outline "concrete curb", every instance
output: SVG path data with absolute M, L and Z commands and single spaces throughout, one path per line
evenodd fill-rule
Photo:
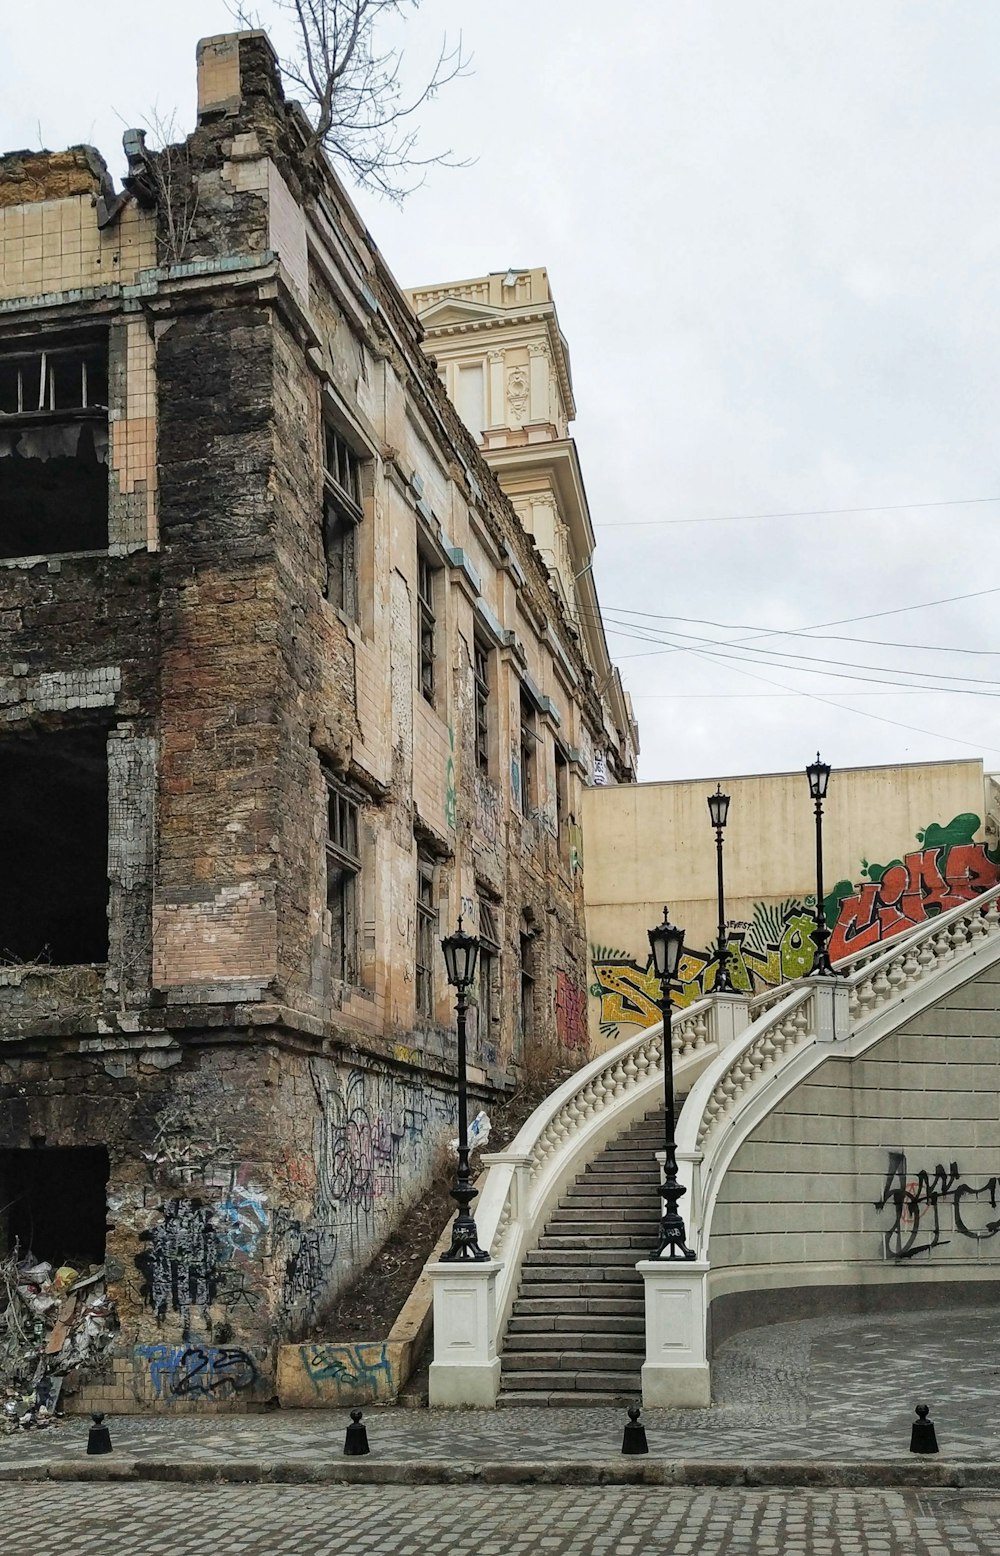
M 1000 1463 L 983 1460 L 911 1459 L 867 1461 L 756 1461 L 670 1460 L 654 1457 L 559 1461 L 380 1460 L 376 1457 L 306 1461 L 246 1459 L 209 1460 L 98 1458 L 0 1464 L 0 1482 L 137 1482 L 197 1484 L 338 1485 L 455 1485 L 648 1486 L 818 1488 L 1000 1488 Z

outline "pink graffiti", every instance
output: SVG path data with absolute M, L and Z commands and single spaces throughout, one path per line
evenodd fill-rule
M 564 971 L 558 970 L 557 975 L 555 1006 L 557 1032 L 560 1043 L 567 1048 L 576 1049 L 587 1047 L 586 995 L 584 990 L 573 983 Z

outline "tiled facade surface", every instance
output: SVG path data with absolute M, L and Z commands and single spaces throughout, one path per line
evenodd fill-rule
M 895 1290 L 917 1284 L 1000 1280 L 1000 1232 L 998 1174 L 1000 1158 L 1000 970 L 987 969 L 857 1059 L 829 1059 L 775 1108 L 740 1148 L 726 1174 L 713 1219 L 710 1250 L 712 1295 L 816 1285 L 888 1286 Z
M 88 1147 L 107 1151 L 107 1264 L 123 1330 L 114 1365 L 78 1399 L 94 1408 L 184 1408 L 211 1400 L 235 1408 L 271 1397 L 277 1343 L 323 1335 L 323 1314 L 422 1188 L 454 1126 L 454 1007 L 438 942 L 460 915 L 474 932 L 487 902 L 499 941 L 488 1024 L 482 986 L 472 989 L 470 1050 L 477 1105 L 505 1095 L 520 1066 L 585 1059 L 585 1034 L 560 1026 L 556 986 L 582 989 L 586 975 L 581 878 L 567 841 L 603 718 L 596 677 L 539 556 L 457 416 L 420 346 L 418 325 L 341 188 L 322 163 L 302 169 L 302 117 L 283 103 L 272 50 L 259 33 L 201 45 L 198 130 L 174 155 L 173 176 L 198 178 L 198 214 L 179 256 L 159 214 L 128 201 L 99 232 L 97 201 L 109 192 L 94 152 L 0 159 L 0 355 L 80 331 L 108 338 L 108 549 L 8 558 L 0 564 L 0 739 L 14 743 L 96 727 L 108 753 L 108 962 L 0 964 L 0 1153 Z M 324 426 L 350 447 L 359 467 L 355 611 L 330 600 L 322 520 Z M 356 806 L 357 856 L 349 968 L 337 974 L 327 889 L 330 783 Z M 418 678 L 418 555 L 432 565 L 434 696 L 424 697 Z M 418 979 L 418 850 L 432 880 L 430 980 Z M 488 651 L 488 760 L 475 750 L 474 644 Z M 521 795 L 522 690 L 534 709 L 531 794 Z M 570 776 L 562 808 L 555 793 L 557 741 Z

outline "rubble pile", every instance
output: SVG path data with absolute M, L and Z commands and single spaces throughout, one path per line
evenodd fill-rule
M 104 1264 L 80 1269 L 67 1263 L 55 1269 L 51 1263 L 37 1261 L 30 1252 L 21 1260 L 16 1252 L 0 1261 L 0 1428 L 5 1433 L 50 1425 L 60 1409 L 62 1394 L 74 1392 L 85 1377 L 99 1366 L 119 1329 L 117 1310 L 107 1292 Z

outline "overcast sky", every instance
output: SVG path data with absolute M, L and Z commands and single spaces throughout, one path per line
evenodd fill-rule
M 570 349 L 579 414 L 575 429 L 599 544 L 596 571 L 611 649 L 636 704 L 645 780 L 799 768 L 819 749 L 836 766 L 976 756 L 1000 770 L 997 524 L 1000 519 L 1000 7 L 992 0 L 617 0 L 427 0 L 406 32 L 414 81 L 446 30 L 474 56 L 471 76 L 445 89 L 423 117 L 422 147 L 476 159 L 468 169 L 434 172 L 400 211 L 368 197 L 358 203 L 401 284 L 451 280 L 515 266 L 547 266 Z M 120 177 L 122 125 L 176 109 L 179 129 L 193 125 L 195 41 L 232 25 L 222 0 L 140 7 L 117 0 L 41 0 L 5 11 L 0 59 L 0 147 L 96 143 Z M 866 511 L 807 517 L 748 517 L 833 509 Z M 773 634 L 843 622 L 806 638 Z

